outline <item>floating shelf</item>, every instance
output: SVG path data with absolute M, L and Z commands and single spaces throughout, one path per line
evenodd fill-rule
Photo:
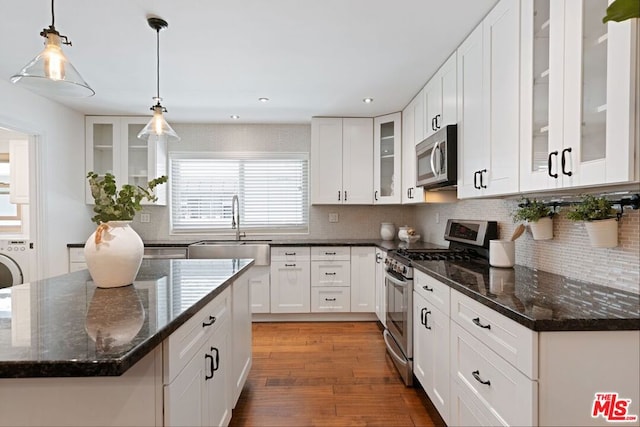
M 548 77 L 549 73 L 549 69 L 544 70 L 540 75 L 540 78 L 544 78 Z
M 392 136 L 384 136 L 380 138 L 381 141 L 388 140 L 392 140 L 394 139 L 394 135 L 390 135 Z
M 597 45 L 601 44 L 607 41 L 608 37 L 608 33 L 605 33 L 605 34 L 596 39 L 596 42 L 593 44 Z
M 113 146 L 111 145 L 94 145 L 94 149 L 103 150 L 109 150 L 113 149 Z
M 596 110 L 598 113 L 605 112 L 606 112 L 607 108 L 607 104 L 604 104 L 597 107 Z
M 540 133 L 547 133 L 549 130 L 549 126 L 547 125 L 540 128 Z
M 148 146 L 146 145 L 131 145 L 130 144 L 129 149 L 133 149 L 138 150 L 148 149 Z

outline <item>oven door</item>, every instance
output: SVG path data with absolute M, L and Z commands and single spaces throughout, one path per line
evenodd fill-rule
M 413 281 L 406 279 L 391 272 L 385 271 L 386 307 L 386 324 L 387 328 L 384 335 L 386 345 L 388 352 L 407 386 L 412 385 L 412 366 L 413 348 L 412 317 L 412 303 Z

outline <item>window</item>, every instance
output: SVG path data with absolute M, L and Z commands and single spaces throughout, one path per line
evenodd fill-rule
M 239 153 L 171 153 L 170 158 L 171 232 L 211 232 L 230 231 L 232 221 L 232 201 L 234 194 L 239 196 L 241 231 L 268 232 L 308 232 L 308 155 L 304 153 L 265 153 L 261 154 Z

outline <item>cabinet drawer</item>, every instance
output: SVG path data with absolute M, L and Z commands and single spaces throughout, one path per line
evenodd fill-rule
M 350 312 L 350 287 L 314 287 L 311 292 L 311 312 Z
M 537 333 L 525 327 L 451 288 L 451 319 L 456 322 L 483 343 L 531 379 L 537 379 Z
M 350 261 L 311 261 L 311 286 L 350 286 Z
M 231 301 L 231 287 L 228 287 L 212 301 L 208 304 L 174 332 L 163 342 L 164 364 L 164 383 L 169 384 L 175 377 L 186 365 L 206 340 L 216 331 L 225 324 L 230 315 Z
M 84 249 L 85 248 L 69 248 L 69 261 L 72 262 L 85 262 Z
M 311 247 L 311 260 L 335 260 L 350 261 L 350 247 L 329 246 L 331 247 Z
M 414 269 L 414 290 L 429 302 L 449 317 L 450 305 L 450 287 L 444 284 L 430 276 Z
M 489 413 L 493 414 L 500 420 L 498 424 L 511 425 L 537 425 L 537 382 L 531 380 L 469 333 L 462 327 L 452 322 L 451 327 L 451 369 L 452 381 L 465 391 L 466 398 L 478 406 L 487 408 Z
M 303 247 L 297 246 L 295 247 L 271 247 L 271 261 L 310 261 L 310 247 Z

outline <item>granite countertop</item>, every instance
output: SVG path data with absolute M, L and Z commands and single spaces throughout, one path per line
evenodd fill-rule
M 237 259 L 219 260 L 145 260 L 134 283 L 125 287 L 106 289 L 96 288 L 86 270 L 7 288 L 0 289 L 0 378 L 49 377 L 116 376 L 121 375 L 159 344 L 232 283 L 235 278 L 253 264 L 253 260 Z
M 378 239 L 312 239 L 271 239 L 267 240 L 253 239 L 242 239 L 243 242 L 259 241 L 267 243 L 271 246 L 375 246 L 386 251 L 393 250 L 400 248 L 413 248 L 417 249 L 430 248 L 446 248 L 446 246 L 439 246 L 429 243 L 421 242 L 409 243 L 398 240 L 394 240 L 390 241 Z M 188 242 L 174 241 L 144 241 L 144 247 L 169 247 L 185 248 L 194 243 L 209 240 L 207 239 L 203 239 Z M 84 243 L 68 243 L 67 248 L 80 248 L 84 247 Z M 224 242 L 233 242 L 236 240 L 228 239 L 212 239 L 209 241 Z
M 450 261 L 412 261 L 415 268 L 437 279 L 464 294 L 534 331 L 584 331 L 607 330 L 640 330 L 640 295 L 573 279 L 551 273 L 516 265 L 514 268 L 494 268 L 486 264 Z

